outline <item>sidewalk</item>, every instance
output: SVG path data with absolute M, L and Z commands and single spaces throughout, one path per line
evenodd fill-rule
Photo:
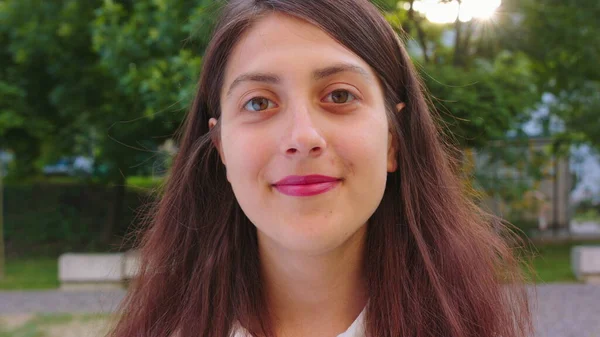
M 32 313 L 109 313 L 114 311 L 125 295 L 125 291 L 69 291 L 52 290 L 48 291 L 12 291 L 0 292 L 0 315 Z
M 596 285 L 570 284 L 537 285 L 537 300 L 531 291 L 532 309 L 537 333 L 535 337 L 600 337 L 600 286 Z M 59 291 L 38 291 L 34 292 L 0 292 L 0 315 L 18 318 L 20 314 L 47 313 L 109 313 L 113 311 L 125 295 L 124 291 L 96 292 L 75 291 L 71 292 Z

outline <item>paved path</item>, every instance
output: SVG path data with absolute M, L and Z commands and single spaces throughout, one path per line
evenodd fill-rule
M 85 291 L 66 291 L 52 290 L 50 291 L 14 291 L 0 292 L 0 315 L 28 313 L 106 313 L 114 311 L 124 296 L 124 291 L 99 291 L 95 292 Z
M 537 333 L 536 337 L 600 337 L 600 286 L 571 284 L 552 284 L 537 286 L 537 302 L 532 292 L 534 317 Z M 36 312 L 43 313 L 83 313 L 110 312 L 114 310 L 124 295 L 123 291 L 105 292 L 91 292 L 75 291 L 71 292 L 53 291 L 40 291 L 36 292 L 0 292 L 0 315 L 7 315 Z
M 537 337 L 600 337 L 600 285 L 560 284 L 552 284 L 550 285 L 541 285 L 537 287 L 537 306 L 532 307 L 534 314 L 534 322 L 536 326 L 537 333 Z

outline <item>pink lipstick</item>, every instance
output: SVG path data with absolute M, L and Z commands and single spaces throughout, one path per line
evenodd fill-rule
M 293 196 L 312 196 L 327 192 L 335 187 L 340 183 L 341 179 L 338 178 L 320 175 L 310 175 L 306 176 L 289 176 L 277 182 L 273 185 L 278 191 L 286 195 Z

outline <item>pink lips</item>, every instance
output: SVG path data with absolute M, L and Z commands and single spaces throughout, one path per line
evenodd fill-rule
M 286 195 L 293 196 L 310 196 L 324 193 L 334 188 L 342 179 L 320 175 L 309 175 L 307 176 L 289 176 L 277 182 L 273 185 L 278 191 Z

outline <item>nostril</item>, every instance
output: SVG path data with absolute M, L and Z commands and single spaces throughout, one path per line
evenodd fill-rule
M 322 151 L 322 147 L 312 147 L 314 148 L 310 149 L 308 153 L 311 154 L 319 153 Z M 300 152 L 301 151 L 296 148 L 288 148 L 286 151 L 287 154 L 290 155 Z

